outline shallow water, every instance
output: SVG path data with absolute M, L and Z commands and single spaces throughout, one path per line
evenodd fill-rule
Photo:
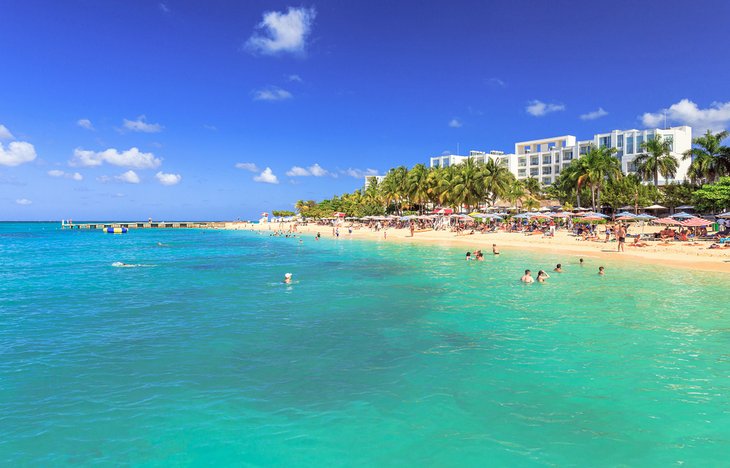
M 3 465 L 126 464 L 370 465 L 509 466 L 541 465 L 658 466 L 681 463 L 704 466 L 726 463 L 730 438 L 730 317 L 726 307 L 729 279 L 716 273 L 674 272 L 639 265 L 630 269 L 607 263 L 607 276 L 598 277 L 596 259 L 581 268 L 574 257 L 510 252 L 478 262 L 464 262 L 462 250 L 381 242 L 272 238 L 260 233 L 200 230 L 135 230 L 123 235 L 59 230 L 57 224 L 0 224 L 0 461 Z M 548 270 L 561 261 L 566 273 L 553 275 L 547 284 L 524 285 L 517 281 L 525 267 Z M 294 285 L 281 284 L 285 272 L 294 273 Z

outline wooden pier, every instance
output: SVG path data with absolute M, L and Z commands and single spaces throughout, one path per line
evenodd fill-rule
M 194 228 L 198 229 L 205 228 L 223 228 L 228 223 L 222 222 L 205 221 L 183 222 L 107 222 L 62 224 L 62 229 L 75 229 L 88 230 L 114 228 L 141 229 L 185 229 Z

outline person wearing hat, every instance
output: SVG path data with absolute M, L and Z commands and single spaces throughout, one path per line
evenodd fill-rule
M 283 283 L 287 284 L 291 284 L 292 273 L 286 273 L 284 278 Z

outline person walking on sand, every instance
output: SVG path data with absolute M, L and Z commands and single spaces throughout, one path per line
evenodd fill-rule
M 410 231 L 411 237 L 414 237 L 415 227 L 414 223 L 412 221 L 410 224 Z
M 617 251 L 620 252 L 624 252 L 625 239 L 626 235 L 626 228 L 621 224 L 619 226 L 616 231 L 616 235 L 618 242 L 618 246 Z

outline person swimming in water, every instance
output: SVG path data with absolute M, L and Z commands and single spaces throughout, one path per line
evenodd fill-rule
M 498 249 L 496 244 L 493 244 L 493 255 L 498 255 L 500 254 L 499 249 Z
M 541 283 L 544 283 L 546 279 L 547 279 L 550 277 L 544 270 L 540 270 L 538 273 L 537 277 L 537 281 Z
M 531 270 L 527 269 L 526 271 L 525 269 L 525 273 L 521 279 L 522 282 L 527 283 L 532 283 L 534 282 L 534 278 L 531 275 Z
M 292 274 L 290 273 L 286 273 L 284 277 L 283 283 L 287 284 L 291 284 L 292 280 Z
M 605 275 L 604 266 L 599 266 L 599 268 L 598 275 L 603 276 Z
M 561 263 L 557 264 L 555 269 L 553 270 L 556 272 L 561 272 L 561 273 L 563 272 L 561 264 L 559 264 Z

